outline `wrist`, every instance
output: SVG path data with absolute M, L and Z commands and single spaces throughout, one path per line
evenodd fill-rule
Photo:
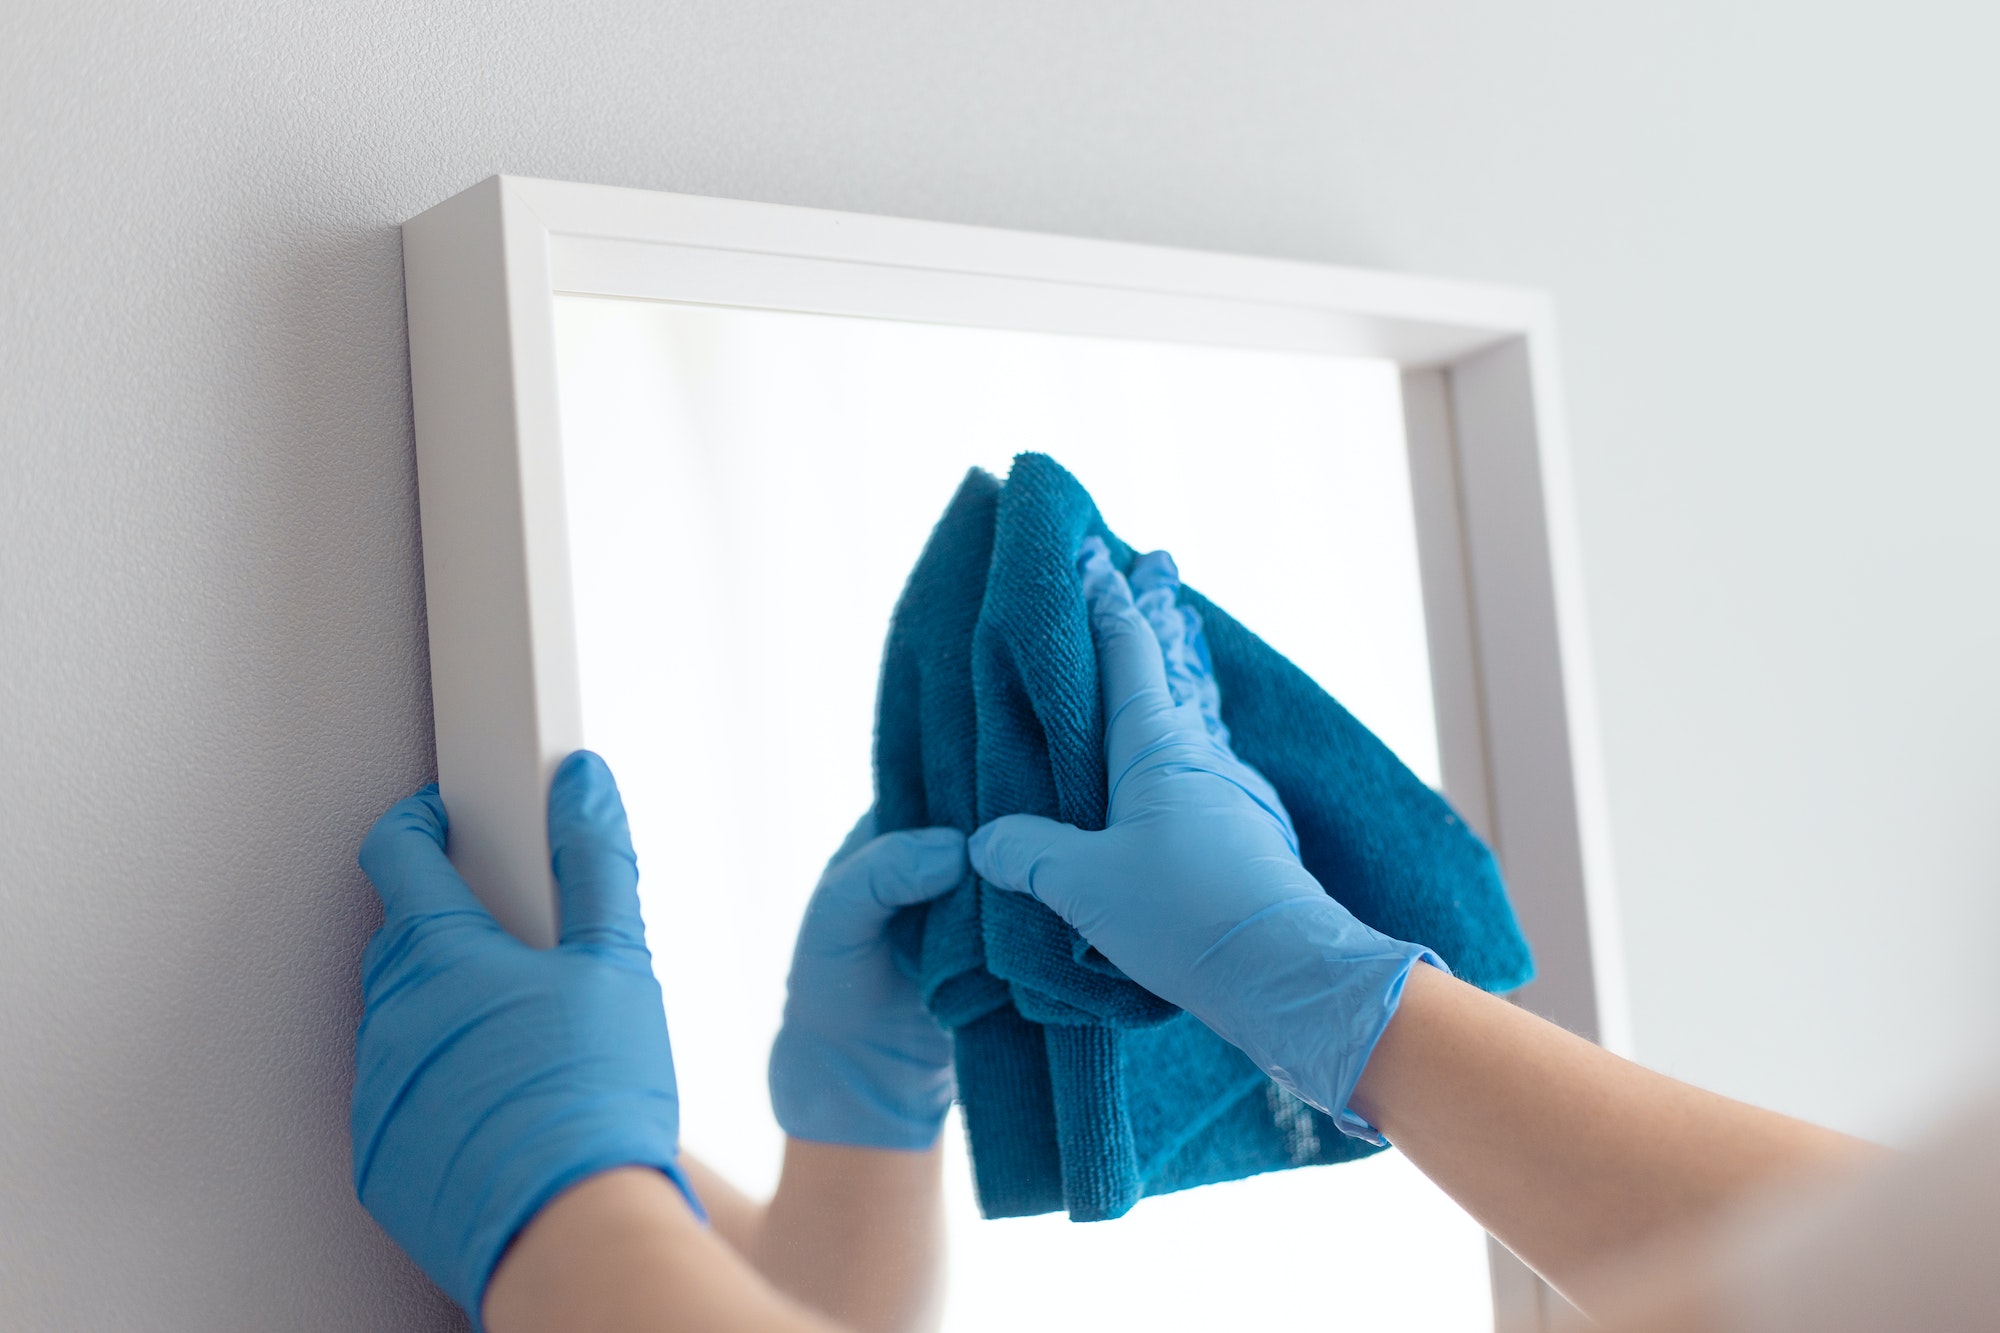
M 677 1127 L 663 1115 L 649 1118 L 628 1104 L 600 1107 L 597 1116 L 571 1117 L 545 1133 L 520 1132 L 478 1154 L 499 1167 L 481 1173 L 461 1172 L 452 1194 L 475 1220 L 466 1239 L 467 1283 L 473 1294 L 460 1300 L 470 1306 L 519 1236 L 560 1196 L 598 1177 L 623 1170 L 639 1172 L 678 1195 L 681 1207 L 699 1222 L 706 1218 L 678 1163 Z M 499 1119 L 519 1122 L 511 1112 Z M 483 1195 L 483 1207 L 472 1202 Z
M 1329 897 L 1303 897 L 1274 904 L 1237 926 L 1204 956 L 1205 991 L 1226 1000 L 1198 1016 L 1243 1051 L 1280 1086 L 1330 1116 L 1345 1133 L 1379 1144 L 1383 1141 L 1374 1125 L 1351 1105 L 1357 1083 L 1398 1008 L 1411 970 L 1423 961 L 1443 971 L 1444 963 L 1427 948 L 1391 938 L 1364 926 Z
M 1436 1044 L 1425 1028 L 1434 1026 L 1441 1006 L 1474 991 L 1453 979 L 1449 972 L 1433 968 L 1417 968 L 1406 977 L 1400 1000 L 1378 1039 L 1355 1084 L 1350 1101 L 1351 1111 L 1371 1124 L 1391 1128 L 1408 1099 L 1407 1090 L 1415 1070 L 1422 1064 L 1424 1052 Z
M 558 1078 L 544 1078 L 539 1089 L 531 1083 L 483 1100 L 473 1115 L 450 1103 L 445 1086 L 420 1083 L 400 1114 L 354 1120 L 356 1190 L 362 1204 L 434 1281 L 467 1311 L 476 1311 L 492 1275 L 511 1244 L 554 1198 L 586 1179 L 618 1167 L 648 1167 L 679 1184 L 676 1107 L 670 1093 L 624 1087 L 578 1096 Z M 448 1137 L 452 1117 L 471 1123 Z
M 681 1187 L 662 1172 L 648 1167 L 618 1167 L 592 1175 L 564 1190 L 542 1207 L 508 1247 L 485 1290 L 480 1324 L 491 1333 L 539 1333 L 543 1330 L 637 1329 L 651 1326 L 639 1297 L 666 1256 L 703 1228 Z

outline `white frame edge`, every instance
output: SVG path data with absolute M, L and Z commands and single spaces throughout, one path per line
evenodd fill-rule
M 451 857 L 505 926 L 530 943 L 554 942 L 555 910 L 545 826 L 546 789 L 554 767 L 582 738 L 556 387 L 553 296 L 574 293 L 1390 358 L 1401 366 L 1446 791 L 1498 851 L 1540 971 L 1520 1002 L 1613 1050 L 1630 1053 L 1630 1035 L 1571 479 L 1550 303 L 1537 292 L 1410 275 L 498 175 L 406 222 L 403 237 L 439 777 L 451 815 Z M 1495 1264 L 1496 1301 L 1513 1314 L 1546 1300 L 1526 1271 Z

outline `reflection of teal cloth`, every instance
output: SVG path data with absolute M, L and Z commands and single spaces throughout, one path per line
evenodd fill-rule
M 1119 1217 L 1143 1196 L 1300 1165 L 1355 1159 L 1373 1150 L 1279 1088 L 1206 1026 L 1127 980 L 1057 916 L 1029 897 L 990 889 L 971 877 L 957 891 L 895 920 L 897 942 L 937 1018 L 954 1033 L 958 1082 L 982 1209 L 989 1218 L 1065 1210 L 1079 1222 Z M 969 474 L 927 544 L 893 617 L 881 679 L 876 753 L 877 817 L 881 830 L 944 824 L 966 830 L 1006 813 L 1034 813 L 1101 829 L 1107 804 L 1102 711 L 1091 634 L 1073 560 L 1086 533 L 1103 535 L 1121 569 L 1134 553 L 1106 530 L 1084 488 L 1047 456 L 1021 454 L 1004 486 L 978 469 Z M 1204 622 L 1233 748 L 1271 781 L 1294 819 L 1305 864 L 1333 896 L 1376 930 L 1435 949 L 1459 977 L 1495 991 L 1525 983 L 1533 968 L 1490 853 L 1445 803 L 1305 674 L 1192 590 L 1182 591 Z

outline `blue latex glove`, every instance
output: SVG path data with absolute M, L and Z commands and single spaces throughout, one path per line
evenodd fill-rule
M 960 883 L 967 874 L 964 834 L 946 827 L 875 835 L 872 812 L 861 819 L 832 858 L 806 910 L 794 951 L 782 1026 L 770 1056 L 769 1083 L 774 1112 L 782 1128 L 795 1139 L 918 1152 L 934 1146 L 955 1092 L 950 1036 L 927 1011 L 916 983 L 897 966 L 884 930 L 899 909 L 940 896 Z
M 1245 1052 L 1279 1084 L 1330 1115 L 1349 1134 L 1380 1143 L 1380 1134 L 1348 1109 L 1355 1083 L 1400 1000 L 1408 970 L 1419 960 L 1444 966 L 1430 950 L 1381 935 L 1357 921 L 1302 866 L 1292 825 L 1270 784 L 1230 751 L 1198 615 L 1177 605 L 1178 574 L 1163 552 L 1139 558 L 1129 581 L 1113 567 L 1102 542 L 1092 538 L 1079 561 L 1099 657 L 1110 797 L 1107 828 L 1094 833 L 1036 816 L 1005 816 L 975 831 L 967 848 L 975 870 L 997 888 L 1030 893 L 1069 921 L 1103 954 L 1144 987 L 1189 1011 Z
M 558 767 L 549 796 L 549 836 L 560 897 L 561 937 L 557 948 L 536 950 L 512 938 L 480 905 L 444 854 L 448 817 L 434 785 L 392 807 L 367 835 L 358 859 L 383 899 L 386 917 L 362 957 L 364 1012 L 358 1034 L 351 1120 L 356 1193 L 375 1219 L 477 1323 L 486 1283 L 512 1237 L 557 1193 L 593 1174 L 623 1165 L 651 1165 L 668 1175 L 695 1204 L 677 1164 L 678 1100 L 661 992 L 653 975 L 637 898 L 637 868 L 620 794 L 603 760 L 579 751 Z

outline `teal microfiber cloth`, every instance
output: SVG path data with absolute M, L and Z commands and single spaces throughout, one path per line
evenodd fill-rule
M 1376 1151 L 1273 1083 L 1241 1053 L 1194 1018 L 1128 980 L 1058 916 L 1028 896 L 990 889 L 972 875 L 954 891 L 893 921 L 896 948 L 940 1023 L 953 1033 L 959 1095 L 983 1214 L 995 1218 L 1065 1210 L 1078 1222 L 1117 1218 L 1142 1197 L 1294 1166 L 1350 1160 Z M 1085 535 L 1102 536 L 1121 569 L 1135 553 L 1108 531 L 1084 488 L 1049 456 L 1022 453 L 1005 481 L 971 470 L 930 537 L 893 614 L 880 681 L 875 760 L 877 826 L 882 830 L 948 825 L 968 832 L 999 815 L 1029 812 L 1100 830 L 1107 810 L 1102 707 L 1093 642 L 1074 560 Z M 1331 895 L 1375 930 L 1433 948 L 1460 978 L 1497 992 L 1524 985 L 1534 970 L 1491 853 L 1446 803 L 1308 676 L 1199 594 L 1183 587 L 1180 600 L 1201 615 L 1233 749 L 1272 783 L 1294 820 L 1304 863 Z

